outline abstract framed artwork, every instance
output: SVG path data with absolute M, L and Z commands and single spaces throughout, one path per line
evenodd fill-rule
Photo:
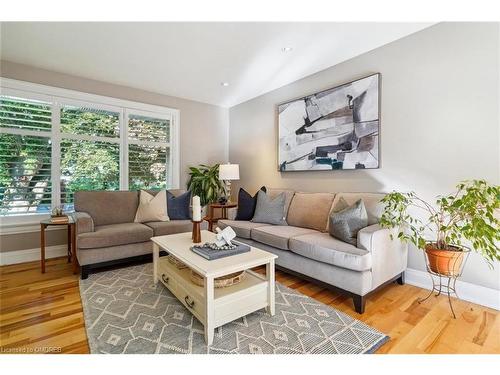
M 379 144 L 380 110 L 379 102 L 380 86 L 380 74 L 378 73 L 301 98 L 286 102 L 278 105 L 278 134 L 279 140 L 278 151 L 279 171 L 343 170 L 360 169 L 373 169 L 379 167 Z

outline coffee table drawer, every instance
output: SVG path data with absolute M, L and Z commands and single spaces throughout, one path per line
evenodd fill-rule
M 159 278 L 162 283 L 174 294 L 176 293 L 178 284 L 173 272 L 170 271 L 166 265 L 162 264 L 161 264 L 159 268 Z
M 190 291 L 189 288 L 182 284 L 178 283 L 176 287 L 176 293 L 181 303 L 202 323 L 204 323 L 205 307 L 205 303 L 204 299 L 200 297 L 197 293 L 193 293 L 193 291 Z

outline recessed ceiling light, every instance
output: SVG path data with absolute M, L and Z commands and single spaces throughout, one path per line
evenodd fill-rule
M 221 86 L 225 87 L 229 86 L 229 83 L 227 82 L 221 82 Z
M 282 50 L 282 52 L 290 52 L 294 49 L 291 47 L 283 47 Z

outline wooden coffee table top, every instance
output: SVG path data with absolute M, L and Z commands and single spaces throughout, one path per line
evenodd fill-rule
M 248 252 L 219 259 L 209 261 L 193 252 L 190 249 L 193 245 L 190 232 L 154 237 L 150 239 L 163 249 L 187 265 L 187 266 L 203 276 L 218 277 L 232 273 L 252 268 L 267 263 L 271 260 L 276 259 L 276 255 L 251 246 L 251 250 Z M 215 241 L 217 235 L 204 229 L 201 233 L 202 243 Z

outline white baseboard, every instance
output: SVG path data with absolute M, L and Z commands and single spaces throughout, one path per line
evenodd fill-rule
M 495 289 L 490 288 L 458 280 L 456 281 L 456 289 L 460 299 L 498 310 L 500 310 L 500 291 Z M 408 269 L 405 271 L 406 283 L 426 289 L 432 289 L 432 283 L 429 274 L 423 271 L 412 269 Z
M 30 249 L 14 251 L 0 253 L 0 265 L 6 265 L 15 264 L 34 261 L 39 261 L 41 258 L 40 248 L 33 248 L 35 249 Z M 67 255 L 67 245 L 58 245 L 54 246 L 49 246 L 45 248 L 46 253 L 46 259 L 60 257 Z

